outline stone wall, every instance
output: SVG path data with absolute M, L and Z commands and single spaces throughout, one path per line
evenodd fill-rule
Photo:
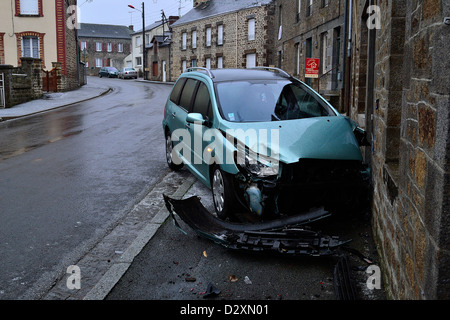
M 27 102 L 31 100 L 37 99 L 42 97 L 42 62 L 40 59 L 26 58 L 21 58 L 21 67 L 15 67 L 8 65 L 0 65 L 0 73 L 4 73 L 5 95 L 5 99 L 6 109 L 18 104 Z
M 391 1 L 377 1 L 381 15 L 381 29 L 376 30 L 374 93 L 373 128 L 373 148 L 371 158 L 374 190 L 373 199 L 373 228 L 380 254 L 386 287 L 392 299 L 450 299 L 449 236 L 449 150 L 449 85 L 450 67 L 448 57 L 448 35 L 450 27 L 443 22 L 445 16 L 449 16 L 450 3 L 438 0 Z M 353 58 L 359 66 L 353 70 L 369 69 L 363 56 L 353 49 Z M 354 27 L 359 31 L 365 21 L 357 16 Z M 363 112 L 361 104 L 353 105 L 353 115 Z M 354 1 L 355 8 L 359 8 L 359 1 Z M 353 91 L 353 99 L 357 93 Z M 365 15 L 362 9 L 360 15 Z
M 256 66 L 268 66 L 273 64 L 272 52 L 273 42 L 273 5 L 267 5 L 265 6 L 257 6 L 236 12 L 228 13 L 184 24 L 176 24 L 172 26 L 172 79 L 177 79 L 183 71 L 183 61 L 186 61 L 187 68 L 192 67 L 192 60 L 196 58 L 198 67 L 206 67 L 206 60 L 211 58 L 211 69 L 217 68 L 218 57 L 223 57 L 223 68 L 246 68 L 246 54 L 256 53 Z M 248 41 L 248 26 L 247 22 L 249 18 L 254 18 L 256 22 L 255 29 L 255 40 Z M 219 25 L 223 25 L 223 45 L 217 44 L 218 28 Z M 211 46 L 206 46 L 206 29 L 211 26 L 212 32 Z M 192 31 L 197 30 L 197 48 L 192 48 Z M 182 44 L 182 33 L 187 32 L 187 48 L 183 51 Z

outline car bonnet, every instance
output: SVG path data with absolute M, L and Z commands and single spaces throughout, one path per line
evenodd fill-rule
M 321 159 L 344 160 L 353 160 L 362 161 L 362 156 L 360 148 L 347 118 L 340 116 L 333 117 L 322 117 L 283 121 L 265 122 L 238 123 L 225 121 L 221 122 L 219 129 L 227 133 L 237 133 L 239 129 L 244 131 L 245 135 L 234 136 L 239 140 L 247 146 L 251 150 L 258 153 L 272 158 L 278 149 L 278 160 L 284 163 L 294 163 L 299 161 L 299 159 Z M 254 140 L 254 136 L 250 132 L 256 132 L 257 141 Z

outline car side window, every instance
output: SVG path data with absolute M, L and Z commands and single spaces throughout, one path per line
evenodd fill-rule
M 185 78 L 181 78 L 176 84 L 173 89 L 171 94 L 170 99 L 173 103 L 178 104 L 181 92 L 186 81 L 186 79 Z
M 198 113 L 202 114 L 204 118 L 208 117 L 209 120 L 212 120 L 211 114 L 208 112 L 210 108 L 210 96 L 209 91 L 206 85 L 202 82 L 201 82 L 197 91 L 197 92 L 192 112 L 194 113 Z
M 193 99 L 193 97 L 198 81 L 193 79 L 188 79 L 184 87 L 180 98 L 180 102 L 179 105 L 183 108 L 189 113 L 191 108 L 191 104 Z

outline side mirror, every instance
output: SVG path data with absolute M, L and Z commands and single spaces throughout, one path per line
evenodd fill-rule
M 189 123 L 199 123 L 203 125 L 205 123 L 205 119 L 204 119 L 202 114 L 198 113 L 191 113 L 187 115 L 186 121 Z

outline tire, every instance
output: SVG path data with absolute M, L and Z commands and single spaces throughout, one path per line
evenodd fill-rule
M 219 166 L 215 165 L 212 170 L 211 183 L 211 188 L 215 210 L 217 215 L 220 219 L 224 220 L 233 216 L 233 189 L 232 179 L 230 175 L 222 171 Z
M 180 170 L 183 166 L 183 164 L 178 164 L 173 161 L 173 154 L 172 149 L 173 151 L 173 143 L 171 139 L 171 135 L 169 131 L 168 132 L 167 130 L 165 139 L 166 141 L 166 161 L 168 165 L 171 170 L 176 171 Z

